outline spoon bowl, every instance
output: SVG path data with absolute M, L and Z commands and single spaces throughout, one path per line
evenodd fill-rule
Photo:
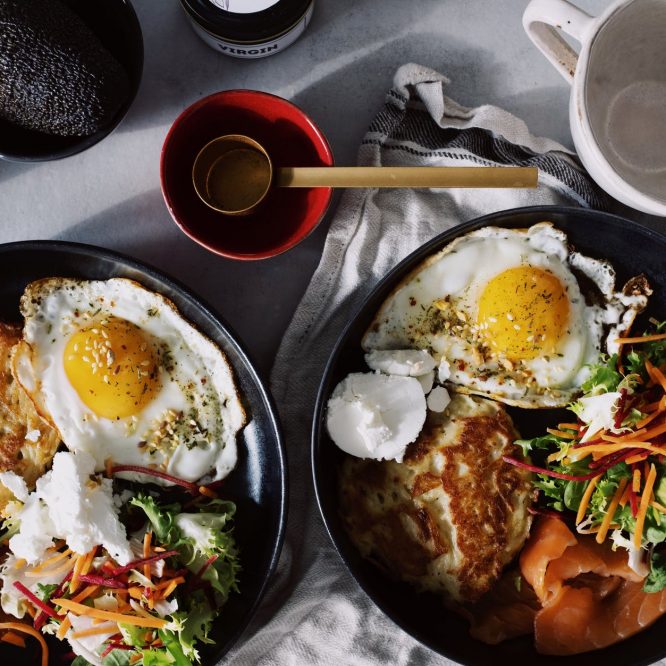
M 195 190 L 204 203 L 218 212 L 228 215 L 246 216 L 250 214 L 264 201 L 271 187 L 273 171 L 271 159 L 261 144 L 247 136 L 235 134 L 216 138 L 205 145 L 198 154 L 193 165 L 192 178 Z

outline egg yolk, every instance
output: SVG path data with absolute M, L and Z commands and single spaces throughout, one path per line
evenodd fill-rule
M 127 320 L 112 318 L 78 331 L 71 336 L 66 345 L 63 359 L 65 372 L 69 381 L 85 405 L 97 416 L 109 419 L 123 418 L 137 414 L 152 400 L 159 388 L 159 365 L 155 346 L 140 328 Z
M 569 318 L 569 300 L 565 287 L 557 277 L 548 271 L 527 265 L 506 270 L 489 281 L 480 297 L 477 321 L 492 350 L 512 360 L 526 360 L 550 354 L 556 351 L 559 342 L 565 333 Z

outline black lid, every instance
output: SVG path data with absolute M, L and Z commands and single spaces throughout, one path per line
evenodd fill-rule
M 276 4 L 264 10 L 252 13 L 235 13 L 224 10 L 216 6 L 209 0 L 180 0 L 184 8 L 205 30 L 215 35 L 234 41 L 248 42 L 266 40 L 281 34 L 300 20 L 314 0 L 278 0 Z

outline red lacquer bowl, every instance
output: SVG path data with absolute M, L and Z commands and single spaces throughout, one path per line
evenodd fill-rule
M 246 217 L 226 216 L 211 209 L 199 199 L 192 182 L 192 167 L 199 150 L 212 139 L 227 134 L 244 134 L 260 142 L 270 155 L 274 168 L 304 166 L 333 166 L 332 152 L 323 134 L 306 114 L 293 104 L 275 95 L 252 90 L 230 90 L 217 93 L 200 100 L 186 109 L 174 122 L 166 137 L 161 154 L 161 185 L 165 202 L 176 224 L 192 239 L 212 252 L 234 259 L 251 260 L 268 258 L 286 251 L 307 237 L 322 219 L 330 202 L 332 192 L 330 188 L 273 188 L 257 211 Z

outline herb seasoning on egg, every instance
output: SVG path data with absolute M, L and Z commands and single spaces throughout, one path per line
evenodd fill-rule
M 314 7 L 314 0 L 180 0 L 194 30 L 204 42 L 216 50 L 233 57 L 250 59 L 264 57 L 280 52 L 295 42 L 305 30 L 310 20 Z

